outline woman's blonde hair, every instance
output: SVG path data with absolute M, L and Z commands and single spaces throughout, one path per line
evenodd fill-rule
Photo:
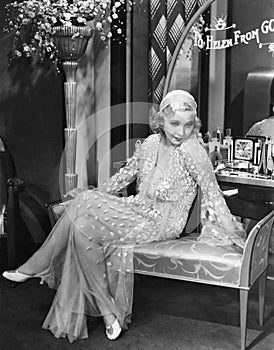
M 161 102 L 159 112 L 155 114 L 149 118 L 149 123 L 151 130 L 155 133 L 159 132 L 163 132 L 164 119 L 173 116 L 177 110 L 188 111 L 192 111 L 195 113 L 194 126 L 194 133 L 198 133 L 201 126 L 201 122 L 197 115 L 197 105 L 195 100 L 193 96 L 189 93 L 183 90 L 173 90 L 166 95 Z

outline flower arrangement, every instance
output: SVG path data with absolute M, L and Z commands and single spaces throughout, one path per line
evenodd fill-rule
M 47 54 L 53 62 L 57 64 L 56 47 L 54 39 L 55 29 L 58 26 L 64 26 L 68 27 L 77 26 L 89 26 L 99 33 L 101 40 L 105 41 L 113 36 L 114 32 L 119 35 L 123 35 L 122 30 L 120 26 L 122 22 L 119 18 L 120 13 L 125 11 L 125 7 L 133 5 L 130 0 L 118 0 L 112 3 L 111 0 L 25 0 L 20 2 L 16 1 L 10 3 L 6 6 L 8 13 L 7 20 L 7 24 L 4 30 L 7 32 L 14 32 L 14 45 L 11 59 L 23 56 L 29 57 L 35 55 L 39 55 L 42 60 Z

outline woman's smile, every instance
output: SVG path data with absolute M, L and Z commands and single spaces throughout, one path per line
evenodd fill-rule
M 183 141 L 187 139 L 192 135 L 194 128 L 195 112 L 187 110 L 177 110 L 173 115 L 169 117 L 165 117 L 164 124 L 164 130 L 166 138 L 167 144 L 175 146 L 179 146 Z

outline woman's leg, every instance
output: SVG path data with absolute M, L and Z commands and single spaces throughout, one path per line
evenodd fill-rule
M 72 223 L 72 217 L 73 207 L 71 206 L 66 208 L 66 211 L 53 228 L 49 235 L 41 247 L 22 265 L 18 269 L 18 271 L 27 275 L 34 276 L 41 274 L 44 271 L 48 269 L 50 265 L 53 261 L 53 256 L 55 261 L 62 261 L 66 248 L 69 236 L 70 227 Z
M 54 300 L 42 328 L 50 329 L 56 337 L 67 337 L 72 341 L 78 338 L 87 338 L 86 315 L 95 316 L 103 316 L 106 325 L 111 325 L 115 316 L 124 328 L 130 317 L 132 301 L 133 278 L 125 273 L 124 263 L 125 255 L 121 255 L 121 251 L 117 253 L 129 229 L 129 223 L 135 224 L 125 216 L 125 207 L 111 196 L 94 191 L 88 191 L 81 194 L 67 207 L 67 211 L 59 220 L 41 248 L 24 264 L 20 266 L 19 271 L 28 275 L 40 277 L 52 288 L 58 288 Z M 113 242 L 118 242 L 116 247 L 108 248 Z
M 60 272 L 54 255 L 50 276 L 55 278 L 57 273 L 60 277 L 60 284 L 51 307 L 42 327 L 51 330 L 56 337 L 68 336 L 69 340 L 73 341 L 78 338 L 86 338 L 87 334 L 86 315 L 95 316 L 103 316 L 106 326 L 111 326 L 116 318 L 121 318 L 119 311 L 110 292 L 105 260 L 104 247 L 101 243 L 102 237 L 101 231 L 97 220 L 91 215 L 87 216 L 82 211 L 78 211 L 73 223 L 70 224 L 63 261 L 64 260 L 61 273 Z M 45 279 L 50 285 L 50 279 L 45 275 Z M 58 252 L 60 250 L 54 250 L 54 254 Z

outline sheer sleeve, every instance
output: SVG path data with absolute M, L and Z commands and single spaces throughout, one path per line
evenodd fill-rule
M 213 245 L 222 245 L 227 246 L 232 245 L 236 245 L 243 248 L 245 243 L 246 233 L 241 223 L 237 221 L 235 217 L 230 212 L 225 201 L 216 179 L 211 162 L 204 148 L 200 145 L 198 141 L 193 139 L 190 139 L 182 144 L 181 149 L 185 165 L 187 166 L 191 175 L 201 188 L 202 195 L 201 210 L 201 216 L 202 230 L 199 239 Z
M 105 192 L 116 195 L 124 189 L 132 182 L 136 179 L 139 171 L 140 158 L 141 146 L 141 141 L 137 141 L 135 144 L 135 151 L 132 157 L 127 160 L 125 166 L 121 167 L 120 170 L 111 177 L 101 186 L 99 188 L 100 191 Z
M 258 122 L 251 126 L 251 127 L 246 134 L 248 136 L 259 136 L 263 135 L 262 126 L 262 122 Z

